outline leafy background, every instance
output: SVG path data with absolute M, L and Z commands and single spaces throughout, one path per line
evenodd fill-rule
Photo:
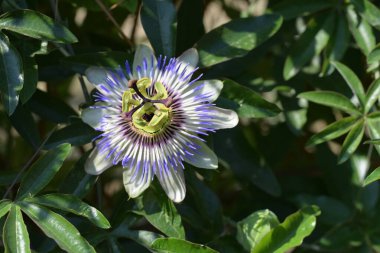
M 330 252 L 361 253 L 380 252 L 380 212 L 379 189 L 380 115 L 378 99 L 380 94 L 380 10 L 378 1 L 360 0 L 232 0 L 57 0 L 43 1 L 21 0 L 2 0 L 1 4 L 0 29 L 0 91 L 2 103 L 0 109 L 0 195 L 0 224 L 3 229 L 1 250 L 7 252 L 116 252 L 207 253 L 222 252 L 231 253 Z M 158 55 L 177 56 L 189 47 L 196 47 L 200 56 L 200 69 L 205 79 L 216 78 L 224 80 L 224 88 L 216 105 L 236 110 L 240 117 L 240 124 L 234 129 L 218 131 L 206 140 L 219 156 L 219 168 L 215 172 L 188 167 L 185 171 L 188 192 L 185 201 L 177 205 L 170 201 L 156 182 L 139 198 L 129 199 L 122 186 L 120 168 L 115 168 L 98 177 L 85 174 L 83 168 L 92 140 L 98 134 L 80 120 L 80 111 L 93 103 L 91 86 L 83 75 L 86 68 L 92 66 L 116 67 L 131 59 L 135 48 L 139 43 L 150 43 Z

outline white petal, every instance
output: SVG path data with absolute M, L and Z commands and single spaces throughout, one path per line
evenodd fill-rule
M 210 102 L 211 103 L 215 101 L 218 98 L 223 87 L 223 82 L 219 80 L 202 80 L 200 81 L 194 82 L 194 83 L 185 89 L 183 93 L 185 98 L 186 97 L 193 97 L 199 95 L 204 95 L 208 97 L 204 100 L 206 100 Z
M 99 89 L 99 87 L 98 86 L 107 84 L 106 83 L 107 77 L 109 76 L 108 72 L 105 68 L 99 67 L 91 67 L 87 69 L 86 68 L 85 75 L 89 81 L 90 82 Z
M 181 54 L 177 59 L 178 60 L 183 63 L 185 64 L 183 65 L 188 65 L 192 67 L 194 69 L 197 65 L 199 60 L 199 56 L 197 50 L 194 48 L 190 48 Z
M 193 139 L 195 140 L 192 140 L 195 144 L 199 146 L 199 147 L 200 148 L 195 151 L 196 153 L 192 156 L 186 156 L 184 161 L 194 166 L 199 168 L 210 169 L 214 169 L 218 168 L 218 159 L 216 155 L 206 144 L 201 141 L 197 140 Z
M 91 108 L 87 108 L 82 111 L 81 114 L 82 121 L 89 125 L 93 128 L 97 130 L 100 128 L 101 119 L 110 112 L 108 110 L 104 108 L 95 107 L 89 107 Z
M 147 168 L 146 173 L 143 173 L 143 169 L 140 167 L 138 168 L 124 168 L 123 171 L 123 181 L 125 189 L 130 197 L 133 198 L 137 197 L 144 191 L 148 188 L 152 180 L 153 173 L 151 168 Z
M 211 123 L 210 127 L 214 129 L 220 129 L 231 128 L 235 127 L 238 123 L 239 119 L 235 111 L 227 109 L 223 109 L 218 107 L 213 106 L 209 111 L 210 115 L 214 118 L 209 122 Z
M 186 193 L 186 189 L 184 176 L 182 167 L 178 166 L 175 168 L 170 164 L 168 164 L 168 170 L 162 169 L 162 172 L 158 171 L 157 170 L 156 175 L 161 185 L 169 198 L 175 202 L 181 202 L 185 197 Z
M 96 146 L 91 153 L 86 161 L 85 166 L 85 170 L 88 174 L 97 175 L 101 174 L 103 172 L 112 166 L 112 158 L 107 159 L 106 156 L 107 154 L 104 152 L 100 152 Z
M 154 55 L 153 50 L 149 47 L 143 44 L 142 44 L 137 47 L 134 57 L 133 64 L 133 75 L 135 78 L 139 78 L 137 74 L 137 68 L 139 65 L 142 70 L 144 65 L 143 63 L 145 58 L 147 65 L 147 77 L 154 66 L 156 66 L 156 59 Z M 151 61 L 153 58 L 153 67 Z

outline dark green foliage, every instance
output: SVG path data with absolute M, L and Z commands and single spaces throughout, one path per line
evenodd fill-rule
M 380 252 L 380 158 L 380 2 L 375 0 L 259 0 L 255 1 L 199 0 L 63 0 L 59 1 L 3 0 L 0 4 L 0 192 L 1 253 L 56 252 L 87 253 L 92 252 L 223 253 L 310 253 L 359 253 Z M 132 66 L 135 47 L 141 43 L 150 44 L 156 54 L 174 58 L 193 46 L 199 52 L 199 64 L 194 76 L 204 74 L 201 79 L 217 79 L 223 81 L 223 88 L 215 104 L 236 111 L 240 118 L 239 125 L 232 129 L 218 131 L 207 136 L 207 145 L 213 149 L 219 158 L 218 170 L 199 169 L 185 163 L 186 198 L 180 203 L 172 203 L 155 179 L 143 194 L 133 199 L 125 194 L 120 163 L 99 176 L 87 174 L 84 169 L 86 161 L 101 134 L 82 121 L 81 112 L 96 102 L 95 91 L 84 75 L 89 67 L 96 66 L 110 70 L 125 66 L 126 59 Z

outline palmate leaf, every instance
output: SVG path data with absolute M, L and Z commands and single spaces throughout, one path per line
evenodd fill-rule
M 357 118 L 353 116 L 349 117 L 347 117 L 339 120 L 329 125 L 324 129 L 320 132 L 314 135 L 308 140 L 307 145 L 307 146 L 311 146 L 319 144 L 339 137 L 346 133 L 350 130 L 357 120 Z
M 366 98 L 367 101 L 366 102 L 364 111 L 365 113 L 369 112 L 369 111 L 373 105 L 378 99 L 380 95 L 380 79 L 377 79 L 371 84 L 367 91 Z
M 357 96 L 360 102 L 360 103 L 363 107 L 366 103 L 366 98 L 362 83 L 361 82 L 355 73 L 345 65 L 341 63 L 337 62 L 332 62 L 333 66 L 337 69 L 346 82 L 347 84 L 350 88 L 355 96 Z
M 365 179 L 363 183 L 363 186 L 366 186 L 380 179 L 380 167 L 377 168 L 370 173 Z
M 136 199 L 137 209 L 134 213 L 144 216 L 148 221 L 148 222 L 168 236 L 172 237 L 181 238 L 185 238 L 185 233 L 184 229 L 182 225 L 181 217 L 172 201 L 165 195 L 161 192 L 152 189 L 148 189 L 143 195 Z
M 358 146 L 359 146 L 364 134 L 364 120 L 362 119 L 355 123 L 355 124 L 350 131 L 347 136 L 342 146 L 342 149 L 339 155 L 338 159 L 338 163 L 340 164 L 344 162 L 354 153 Z
M 251 50 L 255 48 L 274 35 L 278 31 L 282 24 L 282 20 L 281 16 L 273 14 L 268 14 L 258 17 L 253 17 L 237 19 L 231 21 L 211 31 L 205 35 L 197 42 L 196 47 L 199 53 L 201 67 L 208 67 L 228 60 L 233 58 L 242 56 L 246 54 Z
M 0 89 L 4 107 L 10 116 L 15 110 L 19 100 L 19 94 L 23 86 L 24 79 L 22 65 L 22 61 L 20 56 L 16 49 L 11 45 L 7 37 L 1 32 L 0 33 Z
M 251 253 L 283 253 L 292 248 L 300 245 L 305 237 L 309 236 L 314 229 L 316 225 L 316 218 L 320 213 L 319 207 L 313 206 L 307 206 L 292 214 L 285 219 L 283 223 L 273 229 L 263 237 L 263 238 L 251 251 Z
M 303 98 L 312 102 L 331 107 L 339 109 L 346 112 L 350 114 L 355 114 L 360 115 L 361 113 L 351 102 L 348 98 L 344 96 L 339 93 L 331 91 L 311 91 L 309 92 L 304 92 L 299 94 L 298 96 L 299 98 Z
M 322 72 L 324 75 L 328 75 L 332 73 L 334 69 L 330 64 L 332 62 L 341 60 L 345 54 L 349 46 L 350 38 L 350 33 L 348 27 L 348 23 L 346 17 L 340 13 L 338 13 L 337 20 L 335 26 L 335 30 L 330 39 L 326 48 L 325 53 L 325 59 L 322 68 Z
M 306 63 L 308 63 L 315 55 L 319 55 L 326 46 L 328 42 L 333 31 L 335 15 L 332 11 L 326 18 L 325 14 L 324 14 L 310 20 L 307 25 L 307 29 L 293 45 L 290 49 L 289 54 L 285 61 L 283 72 L 283 76 L 285 80 L 288 80 L 296 75 Z
M 101 228 L 105 229 L 110 228 L 110 224 L 104 215 L 100 211 L 93 207 L 80 200 L 78 197 L 68 194 L 52 193 L 54 194 L 48 194 L 27 199 L 28 202 L 30 202 L 49 207 L 54 208 L 73 213 L 74 214 L 85 217 L 95 225 Z
M 7 30 L 11 31 L 27 36 L 38 39 L 64 43 L 72 43 L 77 42 L 77 39 L 67 28 L 60 24 L 55 22 L 49 17 L 38 12 L 30 10 L 15 10 L 17 11 L 8 12 L 0 16 L 0 30 Z
M 4 225 L 3 231 L 3 235 L 5 252 L 10 253 L 29 253 L 31 252 L 30 248 L 30 244 L 29 235 L 20 210 L 20 207 L 16 205 L 12 205 L 9 213 Z
M 193 253 L 216 253 L 218 252 L 204 245 L 196 244 L 182 239 L 172 238 L 160 238 L 158 239 L 157 239 L 152 243 L 151 248 L 152 249 L 156 252 L 161 253 L 176 253 L 180 252 Z
M 17 195 L 17 199 L 22 199 L 28 197 L 34 196 L 36 194 L 46 186 L 58 171 L 62 165 L 65 159 L 69 154 L 72 147 L 68 144 L 62 144 L 56 148 L 49 151 L 35 162 L 32 166 L 24 175 L 21 182 Z
M 10 200 L 4 199 L 0 201 L 0 218 L 4 216 L 4 215 L 8 213 L 8 212 L 12 206 L 12 202 Z
M 373 30 L 366 20 L 362 19 L 358 16 L 353 7 L 353 6 L 349 5 L 347 8 L 347 18 L 349 22 L 349 26 L 351 33 L 359 47 L 366 56 L 374 49 L 376 41 L 375 36 L 373 32 Z
M 65 218 L 58 214 L 38 205 L 31 203 L 22 201 L 17 203 L 21 208 L 21 209 L 45 234 L 47 236 L 53 239 L 58 245 L 62 249 L 68 252 L 83 253 L 95 253 L 94 248 L 82 237 L 77 229 L 69 222 Z

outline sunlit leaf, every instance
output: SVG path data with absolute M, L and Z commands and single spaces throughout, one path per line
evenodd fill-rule
M 144 194 L 136 200 L 138 209 L 134 212 L 143 216 L 155 227 L 167 235 L 172 237 L 181 238 L 185 238 L 185 233 L 184 229 L 182 225 L 181 217 L 178 213 L 176 208 L 171 200 L 165 195 L 161 192 L 156 191 L 151 189 L 144 192 Z
M 344 162 L 353 154 L 360 144 L 362 140 L 364 133 L 364 122 L 365 121 L 361 120 L 357 122 L 356 122 L 348 134 L 342 146 L 342 148 L 338 158 L 338 163 L 342 163 Z
M 12 205 L 12 206 L 5 222 L 3 230 L 3 236 L 5 252 L 14 253 L 29 253 L 31 252 L 30 248 L 30 244 L 29 235 L 20 210 L 20 207 L 16 205 Z
M 360 18 L 351 6 L 347 6 L 347 16 L 351 33 L 355 40 L 357 44 L 364 54 L 367 55 L 372 51 L 375 46 L 376 40 L 373 31 L 371 27 L 366 20 Z
M 8 213 L 8 212 L 12 206 L 12 202 L 10 200 L 4 199 L 2 200 L 0 200 L 0 218 L 4 216 L 4 215 Z
M 180 252 L 193 253 L 216 253 L 218 252 L 204 245 L 196 244 L 182 239 L 172 238 L 159 238 L 154 241 L 151 246 L 152 249 L 160 253 L 176 253 Z
M 110 224 L 104 215 L 100 211 L 93 207 L 82 201 L 78 197 L 68 194 L 53 193 L 55 194 L 48 194 L 41 196 L 31 198 L 26 201 L 35 203 L 41 205 L 62 210 L 65 211 L 70 212 L 74 214 L 82 216 L 88 219 L 95 225 L 101 228 L 110 228 Z
M 357 118 L 352 116 L 351 117 L 347 117 L 339 120 L 329 125 L 324 129 L 320 132 L 314 135 L 308 140 L 307 145 L 310 146 L 319 144 L 336 138 L 346 133 L 350 130 L 357 120 Z
M 328 42 L 332 33 L 333 29 L 333 23 L 335 18 L 334 13 L 330 13 L 326 18 L 326 15 L 318 16 L 318 18 L 312 19 L 308 22 L 306 30 L 293 45 L 290 49 L 289 55 L 286 59 L 283 71 L 284 80 L 288 80 L 296 75 L 300 71 L 303 66 L 311 60 L 313 56 L 318 55 L 324 49 Z
M 281 253 L 285 252 L 290 249 L 300 245 L 305 237 L 309 236 L 314 229 L 316 225 L 316 218 L 320 213 L 319 207 L 314 206 L 307 206 L 292 214 L 285 219 L 283 223 L 273 229 L 263 237 L 263 238 L 251 251 L 251 253 Z
M 299 94 L 298 97 L 303 98 L 312 102 L 326 106 L 337 108 L 350 114 L 361 114 L 359 110 L 354 106 L 348 98 L 344 96 L 339 93 L 331 91 L 312 91 L 308 92 L 304 92 Z
M 24 80 L 24 76 L 22 66 L 22 61 L 17 51 L 10 43 L 8 39 L 4 34 L 0 32 L 0 89 L 4 107 L 10 116 L 15 110 L 19 100 L 19 94 L 23 86 Z
M 350 88 L 352 90 L 353 94 L 357 96 L 362 106 L 366 105 L 366 98 L 362 83 L 361 82 L 355 73 L 345 65 L 341 63 L 337 62 L 333 62 L 334 67 L 337 69 L 346 82 L 347 84 Z
M 364 181 L 363 186 L 366 186 L 380 179 L 380 167 L 379 167 L 374 170 L 366 177 Z
M 43 189 L 50 181 L 58 171 L 62 165 L 65 159 L 69 154 L 72 147 L 68 144 L 62 144 L 56 148 L 49 151 L 44 155 L 38 159 L 24 175 L 21 182 L 20 187 L 17 194 L 17 199 L 21 199 L 33 196 Z
M 8 12 L 0 16 L 0 30 L 4 29 L 25 35 L 33 38 L 58 42 L 65 43 L 72 43 L 77 42 L 77 38 L 65 27 L 58 23 L 54 22 L 54 20 L 47 16 L 41 13 L 35 11 L 29 10 L 15 10 L 17 11 Z
M 379 20 L 380 14 L 380 9 L 375 5 L 371 2 L 367 0 L 352 0 L 352 2 L 356 8 L 363 18 L 367 20 L 371 25 L 380 30 L 380 18 Z
M 272 229 L 279 225 L 279 222 L 277 217 L 274 213 L 267 209 L 265 210 L 260 210 L 253 213 L 247 217 L 237 223 L 237 231 L 236 238 L 245 249 L 249 251 L 259 243 L 262 238 Z
M 365 105 L 365 113 L 369 112 L 369 111 L 373 105 L 378 99 L 380 94 L 380 79 L 377 79 L 372 83 L 368 89 L 366 96 L 366 99 L 367 101 Z
M 269 102 L 265 100 L 258 94 L 252 90 L 235 82 L 231 80 L 225 80 L 223 89 L 221 95 L 221 97 L 225 98 L 233 102 L 234 105 L 237 105 L 237 108 L 230 108 L 236 110 L 240 117 L 245 117 L 252 118 L 271 117 L 275 116 L 281 111 L 276 105 Z
M 282 22 L 281 16 L 272 14 L 268 14 L 258 17 L 242 18 L 233 20 L 211 31 L 202 37 L 201 40 L 197 42 L 196 47 L 198 49 L 200 60 L 200 65 L 203 67 L 211 66 L 224 61 L 247 54 L 250 50 L 254 49 L 272 36 L 278 31 L 281 26 Z
M 69 222 L 62 216 L 36 204 L 25 202 L 18 202 L 18 204 L 21 208 L 24 213 L 45 233 L 45 235 L 53 239 L 58 245 L 62 249 L 68 252 L 83 253 L 95 253 L 94 248 L 82 237 L 77 229 Z

